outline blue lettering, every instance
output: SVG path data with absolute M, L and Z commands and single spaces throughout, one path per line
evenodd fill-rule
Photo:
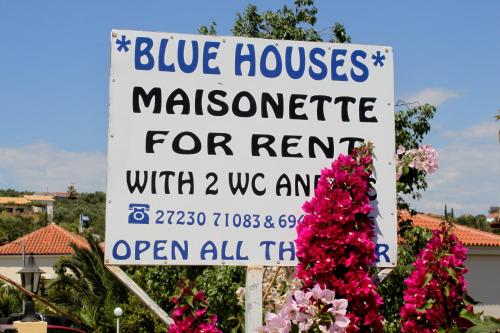
M 235 75 L 240 76 L 242 76 L 242 72 L 241 67 L 242 63 L 248 61 L 250 66 L 249 67 L 248 76 L 255 76 L 255 50 L 253 44 L 247 44 L 248 50 L 248 54 L 244 55 L 240 52 L 242 52 L 243 44 L 239 42 L 236 46 L 235 55 Z
M 243 243 L 243 241 L 238 241 L 237 243 L 236 256 L 236 260 L 247 260 L 249 259 L 248 256 L 242 256 L 241 254 L 241 250 Z
M 353 67 L 351 70 L 351 77 L 354 81 L 359 82 L 363 82 L 367 80 L 369 73 L 367 66 L 363 63 L 358 60 L 358 58 L 360 58 L 365 59 L 367 55 L 364 51 L 360 50 L 355 50 L 351 55 L 351 61 L 354 67 L 360 70 L 362 72 L 359 74 L 357 74 Z
M 177 250 L 181 256 L 183 260 L 187 260 L 188 258 L 188 243 L 185 239 L 183 246 L 177 241 L 176 242 L 175 240 L 171 242 L 172 244 L 171 256 L 173 260 L 176 260 L 177 258 L 175 250 Z
M 131 254 L 131 249 L 128 243 L 124 240 L 119 240 L 114 244 L 112 252 L 113 258 L 117 259 L 118 260 L 125 260 L 129 258 Z M 117 252 L 119 252 L 118 249 L 120 245 L 124 245 L 121 247 L 125 249 L 125 254 L 121 255 Z
M 260 63 L 260 70 L 263 76 L 269 78 L 273 78 L 277 77 L 281 74 L 282 68 L 282 62 L 280 54 L 278 49 L 273 45 L 269 45 L 264 48 L 261 56 Z M 270 53 L 274 54 L 275 62 L 275 68 L 271 70 L 267 68 L 267 60 Z
M 169 39 L 162 39 L 160 43 L 160 47 L 158 63 L 159 71 L 174 72 L 175 72 L 175 66 L 173 63 L 169 64 L 165 64 L 165 58 L 166 50 L 168 43 Z
M 292 55 L 293 47 L 289 45 L 286 49 L 285 62 L 288 75 L 293 79 L 298 79 L 302 77 L 304 73 L 305 69 L 305 51 L 303 47 L 299 47 L 298 49 L 299 53 L 299 67 L 296 71 L 292 65 Z
M 207 254 L 211 254 L 212 256 L 211 260 L 217 260 L 217 250 L 215 245 L 212 241 L 208 241 L 202 246 L 200 256 L 202 260 L 207 260 L 206 258 Z
M 265 245 L 265 259 L 267 260 L 271 260 L 270 253 L 270 246 L 272 245 L 276 245 L 276 242 L 272 241 L 263 241 L 261 242 L 260 243 L 260 247 L 262 247 L 262 245 Z
M 312 64 L 309 68 L 309 75 L 315 80 L 322 80 L 327 76 L 327 72 L 328 70 L 326 64 L 321 60 L 316 57 L 316 55 L 323 57 L 325 56 L 325 52 L 323 49 L 319 48 L 314 48 L 310 50 L 309 57 Z M 314 71 L 312 65 L 314 65 L 319 68 L 319 72 Z
M 218 66 L 212 67 L 210 67 L 210 60 L 215 60 L 217 56 L 217 52 L 215 51 L 210 51 L 211 47 L 212 48 L 218 49 L 220 45 L 220 42 L 211 42 L 209 41 L 204 44 L 203 57 L 203 73 L 208 74 L 216 74 L 216 75 L 220 74 L 220 70 L 219 70 Z
M 221 259 L 224 260 L 234 260 L 234 256 L 228 256 L 227 257 L 226 252 L 228 241 L 224 241 L 222 242 Z
M 143 252 L 147 251 L 150 247 L 151 246 L 149 241 L 143 240 L 145 241 L 139 240 L 135 242 L 135 260 L 140 260 L 140 256 Z
M 285 248 L 285 243 L 287 242 L 280 242 L 279 247 L 279 260 L 285 260 L 284 257 L 284 253 L 289 252 L 290 252 L 290 259 L 288 260 L 295 260 L 295 246 L 294 242 L 291 241 L 287 243 L 289 243 L 289 247 L 287 248 Z
M 390 259 L 387 253 L 389 249 L 389 245 L 387 244 L 376 244 L 375 251 L 376 256 L 377 258 L 377 262 L 380 262 L 381 258 L 382 256 L 387 264 L 390 262 Z
M 194 72 L 197 66 L 198 62 L 198 42 L 196 41 L 191 41 L 192 47 L 192 59 L 191 64 L 187 64 L 185 58 L 185 49 L 186 41 L 184 40 L 180 40 L 178 46 L 178 58 L 179 68 L 185 73 L 190 73 Z
M 167 242 L 166 240 L 156 240 L 154 243 L 154 260 L 167 260 L 167 255 L 161 256 L 159 254 L 160 251 L 164 251 L 166 246 Z
M 153 39 L 146 37 L 137 37 L 135 44 L 135 69 L 140 70 L 151 70 L 154 66 L 154 59 L 151 53 L 151 50 L 153 46 Z M 146 57 L 147 61 L 146 63 L 142 63 L 142 57 Z M 143 44 L 146 46 L 142 49 Z
M 347 75 L 344 73 L 345 74 L 340 74 L 337 72 L 337 68 L 343 66 L 344 64 L 344 59 L 338 59 L 338 56 L 345 56 L 348 50 L 344 49 L 335 49 L 332 51 L 331 64 L 331 69 L 332 73 L 331 74 L 332 80 L 339 81 L 348 81 Z

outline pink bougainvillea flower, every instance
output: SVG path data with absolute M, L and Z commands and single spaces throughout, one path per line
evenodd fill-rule
M 296 275 L 304 281 L 304 289 L 313 288 L 318 284 L 335 292 L 336 297 L 345 298 L 349 305 L 346 309 L 337 314 L 343 316 L 349 321 L 348 332 L 383 332 L 383 327 L 379 307 L 383 302 L 376 291 L 376 287 L 368 273 L 375 262 L 374 221 L 369 215 L 372 209 L 367 192 L 371 189 L 369 181 L 373 170 L 370 144 L 356 149 L 349 156 L 341 155 L 333 162 L 331 167 L 322 171 L 314 197 L 302 206 L 306 215 L 302 224 L 298 225 L 296 244 L 299 263 Z M 340 327 L 342 322 L 339 317 Z
M 432 237 L 418 256 L 413 265 L 414 271 L 405 281 L 404 304 L 400 311 L 402 322 L 402 332 L 408 333 L 421 332 L 436 332 L 440 330 L 447 331 L 453 327 L 459 326 L 460 320 L 460 314 L 462 310 L 472 310 L 465 304 L 466 286 L 464 275 L 467 271 L 464 265 L 466 258 L 466 250 L 459 240 L 450 231 L 451 226 L 443 225 L 439 230 L 435 230 Z

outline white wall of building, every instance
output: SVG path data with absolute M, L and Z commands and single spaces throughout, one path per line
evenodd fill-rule
M 468 293 L 476 300 L 482 302 L 475 307 L 476 310 L 484 311 L 488 315 L 496 317 L 500 317 L 500 247 L 470 247 L 466 264 L 469 271 L 466 275 L 466 279 L 468 284 Z
M 21 283 L 20 275 L 16 273 L 23 267 L 22 259 L 22 255 L 0 255 L 0 274 L 1 274 L 15 281 L 16 282 Z M 53 269 L 53 265 L 58 261 L 61 255 L 34 255 L 35 261 L 38 266 L 45 272 L 42 276 L 46 279 L 54 279 L 56 275 Z M 26 256 L 26 260 L 29 258 Z

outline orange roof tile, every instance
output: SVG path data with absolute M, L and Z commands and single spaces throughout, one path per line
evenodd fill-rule
M 26 254 L 44 255 L 59 254 L 71 254 L 75 252 L 69 245 L 70 243 L 74 243 L 78 246 L 84 248 L 89 248 L 87 241 L 82 237 L 70 232 L 55 224 L 51 224 L 24 236 L 2 246 L 0 246 L 0 255 L 22 255 L 22 241 L 24 240 Z
M 467 246 L 496 246 L 500 247 L 500 235 L 495 234 L 464 226 L 458 224 L 454 224 L 452 231 L 463 244 Z M 425 228 L 434 230 L 439 228 L 439 226 L 443 219 L 436 217 L 424 214 L 418 214 L 412 217 L 414 225 Z

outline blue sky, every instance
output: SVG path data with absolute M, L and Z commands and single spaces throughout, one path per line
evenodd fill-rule
M 79 191 L 105 190 L 105 178 L 109 57 L 108 40 L 111 29 L 125 29 L 195 33 L 199 25 L 217 21 L 219 35 L 228 35 L 236 13 L 246 7 L 248 1 L 4 1 L 0 2 L 0 115 L 0 188 L 64 191 L 69 183 L 75 183 Z M 337 21 L 345 25 L 354 43 L 388 45 L 394 48 L 396 99 L 434 103 L 439 108 L 426 141 L 439 149 L 441 169 L 429 179 L 429 189 L 415 206 L 424 211 L 442 213 L 445 202 L 458 213 L 485 213 L 490 205 L 500 205 L 500 147 L 497 134 L 500 124 L 493 119 L 500 106 L 499 95 L 500 61 L 500 1 L 466 2 L 449 1 L 389 2 L 364 2 L 323 0 L 315 2 L 319 10 L 317 29 L 327 28 Z M 253 1 L 261 9 L 275 9 L 288 2 Z

